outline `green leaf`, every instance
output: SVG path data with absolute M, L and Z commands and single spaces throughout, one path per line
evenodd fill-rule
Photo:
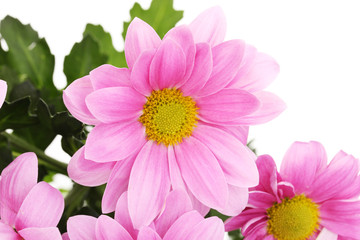
M 33 125 L 38 123 L 39 121 L 37 117 L 32 115 L 29 113 L 29 109 L 31 102 L 29 97 L 28 97 L 9 103 L 5 102 L 1 109 L 0 110 L 0 132 L 5 130 L 8 129 L 15 129 Z
M 67 78 L 67 83 L 68 85 L 75 80 L 88 74 L 92 70 L 97 67 L 107 62 L 107 56 L 101 53 L 99 45 L 90 35 L 86 35 L 80 43 L 75 43 L 69 55 L 66 56 L 64 62 L 64 72 Z
M 1 45 L 1 41 L 0 43 L 0 65 L 5 65 L 7 62 L 7 52 L 3 50 L 2 46 Z M 0 39 L 1 40 L 1 36 Z
M 119 52 L 114 48 L 111 36 L 107 31 L 106 33 L 101 25 L 99 25 L 87 24 L 86 28 L 83 34 L 85 38 L 88 34 L 89 35 L 98 43 L 100 50 L 101 53 L 108 56 L 108 58 L 107 63 L 113 65 L 117 67 L 127 67 L 125 56 L 124 52 Z
M 6 137 L 0 135 L 0 172 L 12 162 L 13 158 L 12 154 L 7 138 L 4 138 Z
M 20 83 L 21 82 L 19 78 L 18 79 L 18 74 L 12 69 L 9 66 L 5 65 L 1 65 L 0 68 L 0 79 L 4 80 L 7 82 L 8 88 L 8 92 L 6 96 L 6 99 L 9 101 L 13 101 L 17 99 L 12 99 L 10 98 L 10 94 L 12 90 L 15 85 Z
M 36 31 L 34 31 L 30 25 L 24 25 L 17 19 L 7 16 L 0 22 L 0 33 L 7 43 L 9 50 L 7 55 L 8 65 L 19 73 L 22 79 L 27 79 L 28 77 L 38 89 L 46 89 L 49 96 L 55 96 L 59 94 L 53 82 L 53 76 L 55 60 L 44 38 L 40 39 Z
M 149 9 L 145 10 L 136 2 L 133 7 L 130 11 L 131 20 L 137 17 L 148 23 L 148 24 L 152 26 L 161 38 L 172 28 L 173 28 L 178 21 L 183 17 L 183 11 L 178 11 L 174 10 L 173 5 L 173 0 L 153 0 L 151 4 Z M 131 21 L 129 22 L 124 22 L 123 29 L 124 29 L 122 35 L 124 39 L 126 35 L 128 27 Z

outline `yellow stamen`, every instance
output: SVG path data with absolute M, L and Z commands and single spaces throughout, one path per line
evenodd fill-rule
M 317 230 L 319 222 L 319 212 L 318 205 L 316 204 L 310 199 L 303 195 L 297 195 L 291 199 L 287 198 L 283 199 L 281 203 L 276 203 L 271 207 L 267 209 L 268 220 L 267 223 L 267 232 L 272 235 L 279 240 L 303 240 L 307 239 Z
M 143 113 L 138 120 L 146 127 L 146 132 L 148 140 L 153 140 L 160 144 L 161 142 L 167 146 L 170 145 L 174 145 L 181 142 L 183 138 L 191 136 L 193 130 L 196 125 L 198 119 L 197 114 L 198 109 L 194 100 L 188 96 L 183 96 L 181 91 L 175 88 L 169 89 L 166 88 L 161 90 L 153 91 L 149 97 L 147 97 L 147 101 L 143 108 Z

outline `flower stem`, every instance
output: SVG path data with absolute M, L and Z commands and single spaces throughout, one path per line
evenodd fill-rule
M 64 163 L 49 156 L 45 154 L 45 152 L 35 146 L 34 146 L 30 144 L 26 141 L 12 134 L 9 134 L 5 132 L 2 132 L 1 135 L 7 138 L 11 145 L 15 146 L 18 149 L 24 152 L 34 152 L 37 156 L 39 160 L 39 164 L 44 165 L 49 168 L 49 169 L 65 175 L 67 175 L 67 164 Z

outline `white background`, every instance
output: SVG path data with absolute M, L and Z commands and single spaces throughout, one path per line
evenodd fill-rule
M 304 0 L 300 1 L 238 0 L 227 1 L 215 0 L 174 0 L 175 9 L 184 10 L 184 17 L 180 23 L 189 23 L 201 12 L 211 6 L 220 5 L 226 14 L 228 23 L 226 39 L 240 38 L 274 57 L 280 65 L 281 71 L 277 79 L 268 89 L 282 98 L 287 104 L 287 109 L 276 119 L 266 124 L 251 127 L 249 139 L 255 138 L 255 146 L 260 154 L 271 154 L 279 165 L 283 155 L 293 141 L 301 141 L 318 140 L 324 145 L 330 158 L 341 149 L 360 158 L 360 6 L 357 1 L 324 1 Z M 56 59 L 55 82 L 59 88 L 64 87 L 65 79 L 62 70 L 64 56 L 69 53 L 74 43 L 81 40 L 86 23 L 100 24 L 112 35 L 115 47 L 119 50 L 123 49 L 122 30 L 122 21 L 129 21 L 129 10 L 135 1 L 107 0 L 98 1 L 90 0 L 34 1 L 0 0 L 0 20 L 8 14 L 20 19 L 24 23 L 31 23 L 32 27 L 39 32 L 41 37 L 45 37 Z M 55 157 L 66 161 L 70 158 L 59 149 L 60 144 L 58 139 L 47 152 Z M 139 1 L 142 6 L 147 8 L 150 4 L 150 0 Z

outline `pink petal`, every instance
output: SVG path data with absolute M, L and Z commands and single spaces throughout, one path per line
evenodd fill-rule
M 116 206 L 117 201 L 122 194 L 127 190 L 130 174 L 136 155 L 134 155 L 122 160 L 117 162 L 112 171 L 108 180 L 103 197 L 102 202 L 102 213 L 109 213 L 114 211 Z
M 263 91 L 260 92 L 254 93 L 254 94 L 260 102 L 261 103 L 259 108 L 254 112 L 246 116 L 240 117 L 242 118 L 238 121 L 242 125 L 249 125 L 260 124 L 265 123 L 274 119 L 275 118 L 286 109 L 286 104 L 277 96 L 272 93 Z
M 249 199 L 248 206 L 254 208 L 261 208 L 266 209 L 271 207 L 277 200 L 275 196 L 269 193 L 260 191 L 251 191 L 249 194 Z
M 335 200 L 331 200 L 323 203 L 320 207 L 320 211 L 321 225 L 336 234 L 341 235 L 345 237 L 351 237 L 357 239 L 360 235 L 360 227 L 359 229 L 360 221 L 360 201 L 349 201 Z
M 7 83 L 5 82 L 6 81 L 0 80 L 0 108 L 1 108 L 5 100 L 6 95 L 7 91 Z
M 115 162 L 104 163 L 100 163 L 94 162 L 90 160 L 85 159 L 84 150 L 86 148 L 82 147 L 74 154 L 69 163 L 68 168 L 68 173 L 70 178 L 76 182 L 82 185 L 89 186 L 98 186 L 106 183 L 115 164 Z
M 240 215 L 233 217 L 230 218 L 225 221 L 225 229 L 227 232 L 235 230 L 243 227 L 246 223 L 252 219 L 257 218 L 266 217 L 266 209 L 256 208 L 254 209 L 247 209 L 240 214 Z
M 70 240 L 68 233 L 66 232 L 67 233 L 63 233 L 62 236 L 62 240 Z
M 160 240 L 162 239 L 154 230 L 149 227 L 144 227 L 140 229 L 139 234 L 137 240 Z
M 84 215 L 78 215 L 76 216 L 70 217 L 67 222 L 67 225 L 68 235 L 70 239 L 79 240 L 97 240 L 95 233 L 95 228 L 97 219 L 95 217 Z
M 292 199 L 295 195 L 295 190 L 292 184 L 287 182 L 279 182 L 277 186 L 278 188 L 278 202 L 281 199 L 288 198 Z
M 45 182 L 40 182 L 32 188 L 24 200 L 20 208 L 15 221 L 15 226 L 18 231 L 25 228 L 34 227 L 44 228 L 57 226 L 58 223 L 62 215 L 64 208 L 64 200 L 62 195 L 59 190 L 54 188 Z
M 260 107 L 260 103 L 258 99 L 253 95 L 246 91 L 241 90 L 237 89 L 223 89 L 215 94 L 197 99 L 196 101 L 199 108 L 199 116 L 203 121 L 212 123 L 217 124 L 226 124 L 230 121 L 230 125 L 241 125 L 241 119 L 245 116 L 254 112 Z
M 275 196 L 277 196 L 277 183 L 279 179 L 280 181 L 280 177 L 277 171 L 276 165 L 274 161 L 271 156 L 267 155 L 260 155 L 256 161 L 256 164 L 258 168 L 259 172 L 259 179 L 260 177 L 259 185 L 254 188 L 254 190 L 263 191 L 271 194 Z
M 150 73 L 149 78 L 151 87 L 155 90 L 159 90 L 166 88 L 171 88 L 177 86 L 181 86 L 185 79 L 184 76 L 186 69 L 186 57 L 183 51 L 179 45 L 173 40 L 168 38 L 163 41 L 156 53 L 151 63 L 150 68 Z
M 99 123 L 99 122 L 90 112 L 86 105 L 85 100 L 86 96 L 94 91 L 89 75 L 84 77 L 76 80 L 67 87 L 63 92 L 63 100 L 65 105 L 72 115 L 80 121 L 90 125 L 95 125 Z
M 2 222 L 0 222 L 0 239 L 9 240 L 22 240 L 21 236 L 15 232 L 15 230 L 9 225 Z
M 357 197 L 360 195 L 360 175 L 359 177 L 360 164 L 359 160 L 350 155 L 340 151 L 329 164 L 326 170 L 323 171 L 314 181 L 311 187 L 311 191 L 308 195 L 316 202 L 322 202 L 329 199 L 349 199 Z
M 187 212 L 192 210 L 193 209 L 191 201 L 188 196 L 186 192 L 182 190 L 175 190 L 171 192 L 170 193 L 166 199 L 165 209 L 164 210 L 160 216 L 155 222 L 156 230 L 160 237 L 164 237 L 165 234 L 172 224 L 182 215 Z
M 127 62 L 129 69 L 131 69 L 139 56 L 143 52 L 147 50 L 151 50 L 158 47 L 161 42 L 161 40 L 153 28 L 145 22 L 138 18 L 134 18 L 130 24 L 128 28 L 126 37 L 125 42 L 125 54 Z
M 155 49 L 147 51 L 146 51 L 142 53 L 135 63 L 131 73 L 131 81 L 132 87 L 138 91 L 140 93 L 146 96 L 149 96 L 152 91 L 152 89 L 150 85 L 149 80 L 150 65 L 156 51 Z
M 310 189 L 319 172 L 326 167 L 327 162 L 327 158 L 325 150 L 321 144 L 317 142 L 311 142 L 307 143 L 301 142 L 294 142 L 291 146 L 286 153 L 283 159 L 280 172 L 282 177 L 284 181 L 290 182 L 294 187 L 297 193 L 301 193 L 306 192 Z
M 267 218 L 267 216 L 258 216 L 260 217 L 253 218 L 246 222 L 242 228 L 241 227 L 241 232 L 244 236 L 251 235 L 258 230 L 259 230 L 258 227 L 261 226 L 263 226 L 260 228 L 263 228 L 267 226 L 263 224 L 266 222 Z M 263 235 L 264 232 L 260 234 Z
M 226 126 L 213 124 L 205 123 L 204 124 L 212 126 L 220 129 L 232 135 L 240 141 L 243 145 L 247 145 L 247 142 L 249 130 L 249 126 Z
M 239 187 L 228 184 L 229 192 L 229 197 L 226 205 L 224 209 L 218 210 L 223 214 L 229 216 L 234 216 L 239 214 L 243 211 L 246 206 L 248 202 L 249 196 L 248 188 Z
M 129 234 L 118 222 L 111 218 L 105 215 L 101 215 L 96 222 L 95 230 L 96 238 L 98 240 L 133 240 L 133 239 Z
M 199 124 L 193 133 L 193 137 L 194 137 L 207 146 L 217 159 L 224 173 L 228 183 L 240 187 L 253 187 L 259 184 L 259 174 L 255 162 L 256 158 L 255 154 L 234 137 L 231 135 L 217 128 L 201 124 Z
M 150 224 L 159 213 L 163 206 L 166 196 L 170 190 L 170 182 L 167 157 L 167 148 L 163 145 L 158 145 L 152 141 L 148 141 L 141 150 L 137 156 L 130 175 L 128 193 L 128 197 L 129 211 L 134 227 L 138 229 L 142 226 L 146 226 Z
M 246 44 L 240 40 L 231 40 L 218 45 L 212 49 L 213 59 L 213 70 L 211 75 L 205 85 L 198 94 L 202 96 L 207 96 L 215 93 L 223 89 L 234 77 L 240 68 L 243 57 Z
M 317 240 L 336 240 L 338 239 L 338 235 L 337 234 L 332 232 L 325 228 L 323 228 L 320 233 L 316 239 Z
M 172 189 L 183 189 L 183 190 L 187 189 L 183 180 L 180 170 L 179 166 L 177 163 L 173 146 L 169 146 L 168 149 L 168 153 L 169 171 L 171 181 Z
M 224 236 L 225 231 L 224 230 L 224 225 L 220 218 L 215 217 L 211 217 L 203 220 L 199 223 L 195 225 L 193 230 L 186 238 L 186 239 L 191 240 L 199 240 L 197 239 L 207 240 L 222 239 Z
M 187 187 L 187 192 L 189 197 L 191 200 L 193 207 L 193 209 L 197 211 L 201 216 L 205 217 L 210 210 L 210 207 L 209 207 L 205 205 L 196 198 Z
M 191 211 L 184 214 L 176 220 L 172 226 L 169 229 L 165 235 L 163 239 L 164 240 L 182 240 L 186 239 L 186 237 L 194 228 L 194 226 L 201 222 L 204 218 L 196 211 Z
M 125 68 L 118 68 L 108 64 L 104 64 L 96 68 L 90 72 L 90 77 L 93 88 L 96 90 L 103 88 L 114 87 L 129 87 L 131 86 L 130 81 L 130 73 L 129 69 Z
M 101 124 L 94 127 L 88 136 L 87 141 L 85 147 L 85 158 L 97 162 L 103 162 L 116 161 L 124 159 L 137 152 L 143 145 L 146 141 L 145 135 L 145 131 L 142 125 L 139 121 L 135 121 L 131 122 L 110 124 Z
M 175 41 L 182 49 L 186 57 L 186 71 L 184 77 L 184 79 L 188 79 L 193 70 L 194 65 L 195 53 L 195 46 L 193 37 L 191 32 L 188 26 L 183 25 L 172 28 L 164 37 L 164 39 L 171 39 Z
M 251 227 L 249 227 L 247 232 L 242 234 L 246 235 L 246 238 L 248 239 L 252 239 L 271 240 L 277 240 L 272 236 L 274 235 L 268 235 L 267 230 L 267 222 L 262 219 L 263 220 L 259 220 L 251 225 Z
M 225 207 L 228 197 L 228 189 L 225 177 L 221 168 L 216 158 L 207 147 L 198 140 L 192 137 L 189 137 L 180 144 L 174 146 L 176 158 L 184 180 L 191 191 L 201 202 L 210 207 L 217 209 L 221 209 Z
M 134 229 L 130 216 L 128 208 L 128 201 L 127 192 L 124 192 L 120 197 L 118 201 L 117 201 L 115 213 L 115 219 L 119 224 L 123 226 L 126 231 L 135 239 L 136 239 L 138 231 Z
M 216 45 L 220 43 L 224 40 L 226 31 L 226 18 L 224 13 L 220 7 L 216 6 L 208 9 L 199 15 L 189 26 L 192 32 L 194 39 L 196 43 L 201 42 L 207 42 L 212 46 Z
M 213 65 L 212 54 L 210 46 L 206 43 L 200 43 L 196 45 L 196 53 L 194 63 L 194 67 L 190 76 L 186 83 L 179 88 L 186 96 L 191 96 L 196 95 L 201 88 L 205 85 L 211 74 Z
M 1 220 L 11 226 L 13 226 L 15 222 L 16 215 L 20 208 L 25 198 L 33 187 L 37 184 L 38 170 L 38 163 L 36 155 L 30 152 L 22 154 L 18 157 L 3 170 L 1 174 L 0 189 L 0 195 L 1 213 L 0 211 Z
M 106 88 L 95 91 L 86 97 L 86 103 L 91 113 L 99 120 L 104 123 L 112 123 L 124 121 L 137 119 L 142 113 L 143 106 L 146 102 L 146 98 L 133 89 L 128 87 L 113 87 L 111 88 Z
M 60 232 L 58 228 L 54 227 L 49 227 L 45 228 L 26 228 L 19 231 L 19 233 L 23 239 L 30 240 L 50 240 L 48 239 L 55 240 L 61 240 L 63 239 Z
M 251 63 L 246 72 L 243 71 L 238 73 L 234 79 L 231 87 L 240 88 L 246 90 L 250 92 L 256 92 L 262 90 L 268 86 L 277 76 L 279 72 L 279 66 L 277 62 L 270 56 L 266 54 L 257 52 L 254 59 Z

